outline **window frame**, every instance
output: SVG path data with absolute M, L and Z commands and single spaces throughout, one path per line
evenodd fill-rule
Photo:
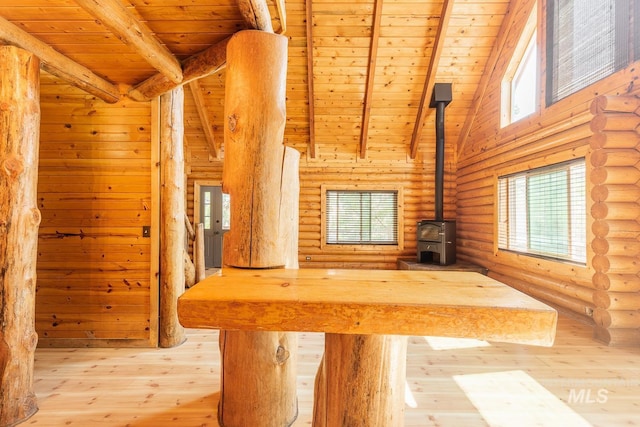
M 501 95 L 500 118 L 500 122 L 501 128 L 517 123 L 540 111 L 541 102 L 540 87 L 541 80 L 540 75 L 541 63 L 540 59 L 541 57 L 540 40 L 538 28 L 539 23 L 537 1 L 532 9 L 525 25 L 521 33 L 508 65 L 502 79 L 500 91 Z M 535 47 L 535 56 L 534 61 L 536 69 L 536 79 L 534 91 L 535 105 L 534 110 L 526 115 L 514 120 L 512 115 L 513 101 L 513 84 L 521 65 L 529 53 L 532 47 Z
M 507 254 L 511 254 L 542 259 L 554 263 L 568 263 L 584 267 L 586 267 L 590 258 L 590 250 L 588 242 L 590 241 L 588 207 L 589 209 L 588 184 L 587 180 L 588 172 L 588 163 L 585 156 L 580 157 L 554 162 L 550 164 L 545 164 L 525 170 L 512 171 L 495 175 L 495 215 L 496 219 L 495 224 L 495 251 L 496 255 Z M 505 247 L 501 246 L 503 238 L 501 234 L 501 228 L 510 226 L 501 221 L 503 214 L 502 210 L 507 207 L 502 205 L 501 194 L 501 180 L 504 179 L 523 177 L 538 176 L 544 173 L 550 173 L 565 169 L 569 170 L 571 166 L 580 162 L 584 168 L 584 191 L 583 195 L 584 223 L 583 235 L 584 253 L 584 260 L 572 258 L 570 256 L 564 257 L 557 255 L 556 256 L 538 251 L 532 250 L 529 243 L 530 239 L 529 231 L 530 225 L 528 221 L 525 225 L 527 229 L 527 247 L 525 251 L 518 248 Z M 568 187 L 567 200 L 567 210 L 571 210 L 570 198 L 571 194 L 570 187 Z M 572 234 L 570 226 L 567 233 Z M 509 234 L 503 237 L 509 240 Z M 530 201 L 527 195 L 526 202 Z M 567 218 L 571 217 L 570 211 Z
M 615 67 L 613 71 L 593 81 L 588 84 L 555 99 L 553 91 L 555 77 L 553 73 L 553 57 L 554 53 L 552 49 L 553 41 L 551 35 L 553 31 L 553 18 L 550 12 L 553 9 L 555 0 L 544 0 L 543 10 L 547 13 L 545 14 L 540 13 L 540 16 L 538 25 L 542 38 L 540 45 L 544 50 L 541 56 L 543 60 L 539 71 L 539 75 L 544 75 L 543 96 L 541 100 L 546 108 L 550 108 L 555 105 L 561 103 L 575 95 L 588 90 L 594 85 L 599 83 L 624 70 L 635 62 L 640 60 L 640 51 L 632 40 L 637 40 L 640 36 L 640 7 L 634 5 L 633 0 L 629 1 L 627 6 L 629 13 L 629 24 L 626 44 L 629 44 L 627 57 L 621 65 Z M 619 20 L 619 15 L 616 15 L 616 20 Z M 616 56 L 620 54 L 615 53 Z
M 355 184 L 353 185 L 331 185 L 323 184 L 321 187 L 321 249 L 327 251 L 372 251 L 388 253 L 389 252 L 396 252 L 404 249 L 404 223 L 403 200 L 403 187 L 400 185 L 385 185 L 367 186 Z M 327 243 L 327 191 L 355 191 L 366 192 L 395 191 L 397 194 L 396 206 L 397 228 L 397 244 L 379 244 L 357 243 L 351 244 L 331 243 Z

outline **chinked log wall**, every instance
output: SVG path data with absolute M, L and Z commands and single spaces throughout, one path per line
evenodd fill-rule
M 595 308 L 596 336 L 606 342 L 623 344 L 640 342 L 640 137 L 640 98 L 628 96 L 600 96 L 592 103 L 591 110 L 594 116 L 590 126 L 594 134 L 591 138 L 591 167 L 590 180 L 593 186 L 591 193 L 594 237 L 592 242 L 593 256 L 592 263 L 595 270 L 593 280 L 596 290 L 594 297 Z

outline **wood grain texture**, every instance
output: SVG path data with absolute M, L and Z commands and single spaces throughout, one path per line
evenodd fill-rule
M 640 392 L 640 348 L 612 348 L 592 339 L 592 327 L 560 315 L 556 341 L 551 348 L 514 344 L 418 336 L 408 337 L 404 427 L 419 427 L 437 425 L 443 427 L 487 427 L 486 413 L 503 414 L 509 421 L 506 425 L 555 425 L 570 426 L 579 423 L 597 426 L 618 427 L 633 425 L 637 419 L 637 399 Z M 152 427 L 199 426 L 216 427 L 220 380 L 220 354 L 218 350 L 218 332 L 210 330 L 187 330 L 187 341 L 182 346 L 166 349 L 97 348 L 37 349 L 34 378 L 40 409 L 26 425 L 59 426 L 88 425 Z M 309 427 L 312 421 L 314 378 L 324 351 L 324 333 L 299 333 L 297 372 L 299 415 L 292 427 Z M 461 388 L 456 379 L 475 379 L 481 389 L 473 403 L 467 391 Z M 590 400 L 595 399 L 599 390 L 606 390 L 607 402 L 588 402 L 585 390 L 590 390 Z M 506 373 L 520 373 L 516 381 L 490 381 Z M 568 401 L 572 389 L 576 392 L 585 389 L 580 400 Z
M 282 178 L 288 174 L 282 168 L 289 165 L 285 161 L 285 148 L 283 144 L 283 136 L 286 117 L 285 96 L 287 41 L 285 36 L 254 30 L 238 32 L 229 43 L 227 58 L 224 137 L 225 141 L 225 156 L 223 172 L 223 191 L 231 196 L 231 225 L 223 243 L 224 264 L 238 267 L 265 268 L 284 266 L 287 253 L 285 236 L 281 228 L 280 215 L 289 215 L 290 209 L 281 209 L 282 204 L 296 203 L 296 199 L 284 199 L 287 183 Z M 263 70 L 264 78 L 257 79 L 253 76 L 256 70 Z
M 185 290 L 185 275 L 183 257 L 186 230 L 184 225 L 185 205 L 183 131 L 184 88 L 180 86 L 161 96 L 160 103 L 161 200 L 160 219 L 161 224 L 160 255 L 160 309 L 159 344 L 165 348 L 181 344 L 185 340 L 184 330 L 177 319 L 177 299 Z
M 425 272 L 401 270 L 384 270 L 376 271 L 307 269 L 297 270 L 276 269 L 254 270 L 223 268 L 221 275 L 209 278 L 190 289 L 179 299 L 178 310 L 181 323 L 186 327 L 202 327 L 218 329 L 311 331 L 331 333 L 362 334 L 438 335 L 546 345 L 552 345 L 555 332 L 556 311 L 547 306 L 497 281 L 478 273 L 464 272 Z
M 41 215 L 37 207 L 37 180 L 40 114 L 39 99 L 39 59 L 28 52 L 12 46 L 1 46 L 0 51 L 0 426 L 13 426 L 32 416 L 38 409 L 33 387 L 33 367 L 35 350 L 38 338 L 35 328 L 36 262 L 38 231 Z

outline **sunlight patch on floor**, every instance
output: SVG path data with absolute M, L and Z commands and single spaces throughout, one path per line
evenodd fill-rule
M 428 345 L 434 350 L 439 350 L 437 351 L 445 350 L 466 349 L 484 347 L 489 347 L 490 345 L 487 341 L 465 338 L 457 338 L 441 337 L 425 336 L 424 338 Z
M 574 427 L 591 426 L 588 422 L 522 370 L 463 375 L 454 375 L 454 379 L 490 427 L 509 427 L 516 426 L 520 427 L 537 426 L 570 426 Z

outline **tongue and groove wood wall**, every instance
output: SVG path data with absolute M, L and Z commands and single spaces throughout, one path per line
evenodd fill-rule
M 42 72 L 41 85 L 41 122 L 40 161 L 38 183 L 38 207 L 42 214 L 39 234 L 37 268 L 36 327 L 40 346 L 143 346 L 156 345 L 157 306 L 153 301 L 158 292 L 149 283 L 153 266 L 151 239 L 142 237 L 142 226 L 152 225 L 151 104 L 125 101 L 109 105 Z

